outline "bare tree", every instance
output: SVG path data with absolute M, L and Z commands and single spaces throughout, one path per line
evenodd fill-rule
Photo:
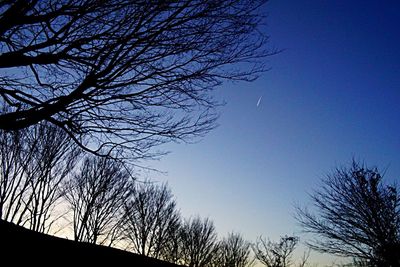
M 213 0 L 153 1 L 114 0 L 110 1 L 94 0 L 63 0 L 57 1 L 20 0 L 0 2 L 0 107 L 8 107 L 0 115 L 0 128 L 6 130 L 21 129 L 44 120 L 60 127 L 85 149 L 97 154 L 108 153 L 116 147 L 123 148 L 134 157 L 144 157 L 152 146 L 171 140 L 180 140 L 203 134 L 212 128 L 216 117 L 213 108 L 216 104 L 207 93 L 225 80 L 252 80 L 261 72 L 266 70 L 261 59 L 275 53 L 266 49 L 267 38 L 258 27 L 262 18 L 258 9 L 267 0 L 231 0 L 217 1 Z
M 74 175 L 70 181 L 64 185 L 65 189 L 64 194 L 65 198 L 69 204 L 73 214 L 73 225 L 74 237 L 76 241 L 82 241 L 92 243 L 103 243 L 116 241 L 109 238 L 116 238 L 116 232 L 121 225 L 121 221 L 123 218 L 123 208 L 128 198 L 132 182 L 128 173 L 123 167 L 122 163 L 105 158 L 93 157 L 88 156 L 82 163 L 80 171 Z
M 203 220 L 199 217 L 195 217 L 195 218 L 185 221 L 182 226 L 181 231 L 181 247 L 180 251 L 181 257 L 181 263 L 187 266 L 192 267 L 203 267 L 208 266 L 211 264 L 218 248 L 218 245 L 216 241 L 217 236 L 213 222 L 207 218 Z
M 0 131 L 0 136 L 1 140 L 0 147 L 1 166 L 0 207 L 0 219 L 13 222 L 20 224 L 22 220 L 20 217 L 24 218 L 25 217 L 20 215 L 22 207 L 24 203 L 25 192 L 29 191 L 31 185 L 30 181 L 31 177 L 27 177 L 26 173 L 27 165 L 32 161 L 34 150 L 28 146 L 26 141 L 25 136 L 22 132 L 10 132 Z
M 49 230 L 52 222 L 56 219 L 57 215 L 53 211 L 57 203 L 61 196 L 60 191 L 60 185 L 69 175 L 78 159 L 80 152 L 75 143 L 60 129 L 45 123 L 41 123 L 37 125 L 18 132 L 14 131 L 8 132 L 0 131 L 0 160 L 1 164 L 0 181 L 0 218 L 21 225 L 26 225 L 32 230 L 44 232 Z
M 253 247 L 253 250 L 256 258 L 263 264 L 267 267 L 290 267 L 293 263 L 291 257 L 299 241 L 299 237 L 289 236 L 285 236 L 280 238 L 279 242 L 274 242 L 266 239 L 260 236 Z
M 225 238 L 220 242 L 219 249 L 219 254 L 221 259 L 219 267 L 248 267 L 253 265 L 254 261 L 251 256 L 251 244 L 245 240 L 243 238 L 240 234 L 236 233 L 230 233 L 227 238 Z
M 182 222 L 181 218 L 174 223 L 169 226 L 167 235 L 168 237 L 161 248 L 160 253 L 160 259 L 173 263 L 178 264 L 182 263 L 181 262 L 181 237 L 180 233 L 181 233 Z
M 350 168 L 338 168 L 324 180 L 322 186 L 311 195 L 315 209 L 314 213 L 306 209 L 298 209 L 297 218 L 305 231 L 316 235 L 319 239 L 309 242 L 310 247 L 319 251 L 347 257 L 353 257 L 362 262 L 366 261 L 372 266 L 399 266 L 400 262 L 400 215 L 400 199 L 395 186 L 383 184 L 381 175 L 377 168 L 369 168 L 354 161 Z
M 131 200 L 125 206 L 126 225 L 125 232 L 125 236 L 130 242 L 135 252 L 139 254 L 156 258 L 160 258 L 163 251 L 170 238 L 174 238 L 174 236 L 170 236 L 179 224 L 180 219 L 180 215 L 176 207 L 176 203 L 171 192 L 168 188 L 166 184 L 158 185 L 148 182 L 138 184 L 130 194 Z

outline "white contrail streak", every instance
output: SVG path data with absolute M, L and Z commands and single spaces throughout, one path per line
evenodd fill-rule
M 257 102 L 256 106 L 258 107 L 260 104 L 262 97 L 261 95 Z

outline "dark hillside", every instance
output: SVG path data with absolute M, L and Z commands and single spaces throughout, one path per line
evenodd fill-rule
M 0 257 L 1 259 L 0 266 L 22 266 L 22 264 L 29 264 L 29 266 L 77 266 L 99 264 L 99 266 L 107 265 L 111 264 L 115 266 L 150 267 L 179 267 L 177 265 L 132 253 L 113 248 L 85 243 L 81 243 L 35 232 L 13 224 L 0 220 Z

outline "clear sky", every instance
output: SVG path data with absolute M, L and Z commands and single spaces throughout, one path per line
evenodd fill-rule
M 219 127 L 210 133 L 197 144 L 174 144 L 166 146 L 172 153 L 155 162 L 149 163 L 155 168 L 168 172 L 167 175 L 150 174 L 154 180 L 168 181 L 184 216 L 197 215 L 212 218 L 221 236 L 230 231 L 238 231 L 251 241 L 262 234 L 276 240 L 282 234 L 297 234 L 300 230 L 292 216 L 294 203 L 307 204 L 307 192 L 316 187 L 321 177 L 338 165 L 349 163 L 353 157 L 386 170 L 387 181 L 400 181 L 400 6 L 399 1 L 377 1 L 271 0 L 262 11 L 268 14 L 266 31 L 271 37 L 271 46 L 286 50 L 269 59 L 267 63 L 272 69 L 253 83 L 226 84 L 216 91 L 215 97 L 228 103 L 220 109 Z M 258 107 L 256 102 L 262 97 Z

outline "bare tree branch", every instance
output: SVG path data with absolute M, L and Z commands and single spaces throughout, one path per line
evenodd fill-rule
M 26 225 L 31 229 L 36 231 L 45 232 L 49 230 L 51 224 L 50 220 L 55 219 L 53 210 L 61 196 L 60 185 L 70 174 L 79 158 L 80 152 L 75 143 L 71 141 L 63 131 L 47 123 L 41 123 L 18 132 L 10 132 L 0 131 L 0 160 L 1 164 L 0 171 L 0 218 L 21 225 Z
M 113 243 L 115 240 L 116 228 L 120 228 L 123 217 L 123 208 L 128 198 L 132 182 L 128 174 L 119 162 L 107 158 L 87 157 L 82 163 L 80 171 L 73 176 L 64 186 L 64 196 L 69 204 L 73 214 L 73 223 L 74 237 L 76 241 L 80 241 L 103 244 L 107 241 Z
M 181 247 L 180 251 L 182 264 L 191 267 L 199 267 L 208 266 L 213 260 L 218 249 L 218 245 L 216 241 L 217 236 L 216 235 L 214 224 L 207 218 L 203 220 L 199 217 L 195 217 L 195 218 L 185 221 L 182 226 L 181 231 Z
M 257 259 L 263 264 L 267 267 L 288 267 L 292 265 L 292 261 L 291 257 L 299 241 L 299 237 L 289 236 L 285 236 L 280 238 L 279 242 L 274 242 L 266 239 L 262 237 L 259 237 L 253 248 L 254 253 Z
M 311 233 L 320 238 L 308 243 L 310 247 L 321 252 L 330 253 L 347 257 L 353 257 L 358 261 L 363 262 L 367 261 L 372 266 L 397 266 L 400 262 L 399 254 L 400 244 L 400 199 L 395 186 L 383 184 L 381 175 L 377 168 L 368 168 L 354 161 L 350 168 L 338 168 L 324 180 L 322 186 L 311 195 L 312 200 L 315 208 L 315 212 L 299 208 L 297 210 L 297 219 L 306 232 Z
M 139 254 L 156 258 L 160 258 L 165 250 L 169 239 L 176 237 L 170 235 L 180 222 L 180 215 L 176 207 L 176 203 L 173 199 L 173 196 L 166 184 L 159 186 L 149 182 L 145 182 L 137 185 L 130 194 L 131 199 L 125 205 L 125 216 L 126 220 L 124 234 L 129 241 L 134 251 Z
M 36 1 L 30 0 L 3 3 L 0 8 L 0 108 L 6 108 L 0 115 L 0 129 L 9 130 L 21 129 L 42 121 L 48 121 L 61 128 L 86 150 L 99 155 L 122 148 L 125 156 L 135 158 L 152 157 L 151 148 L 171 140 L 179 141 L 201 136 L 214 127 L 217 116 L 214 107 L 219 104 L 207 93 L 225 80 L 254 80 L 259 73 L 266 70 L 262 59 L 277 52 L 266 49 L 268 39 L 259 29 L 262 18 L 258 10 L 266 0 L 224 0 L 144 1 L 122 0 Z
M 251 244 L 243 239 L 241 235 L 237 233 L 231 233 L 220 242 L 218 252 L 220 260 L 219 264 L 216 266 L 227 267 L 249 267 L 254 265 L 254 260 L 250 254 L 251 252 Z

